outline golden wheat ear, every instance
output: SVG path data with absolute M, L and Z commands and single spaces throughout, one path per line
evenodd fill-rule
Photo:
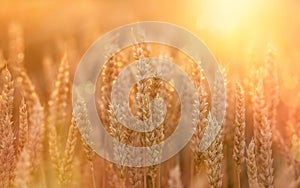
M 69 128 L 66 144 L 64 151 L 64 154 L 60 164 L 61 164 L 59 175 L 59 179 L 61 184 L 65 186 L 69 186 L 68 185 L 71 181 L 72 177 L 73 161 L 73 159 L 75 155 L 75 150 L 77 142 L 78 134 L 78 130 L 75 119 L 74 114 L 71 121 L 71 124 Z
M 18 151 L 20 154 L 25 144 L 28 140 L 28 114 L 26 105 L 25 100 L 26 99 L 22 98 L 21 103 L 19 109 L 19 123 L 18 140 Z
M 59 174 L 60 165 L 60 161 L 62 156 L 60 153 L 62 151 L 62 147 L 60 142 L 60 136 L 58 131 L 58 127 L 64 127 L 67 123 L 68 102 L 70 90 L 69 83 L 69 75 L 70 77 L 68 57 L 65 53 L 61 60 L 55 83 L 54 88 L 51 94 L 48 102 L 47 123 L 47 135 L 49 148 L 49 152 L 52 165 L 57 175 Z
M 253 114 L 255 146 L 256 154 L 256 160 L 258 167 L 258 183 L 260 183 L 267 187 L 273 187 L 273 179 L 274 179 L 273 175 L 274 169 L 273 169 L 272 146 L 272 130 L 270 126 L 270 123 L 267 118 L 268 116 L 267 111 L 267 107 L 265 102 L 264 89 L 262 81 L 260 81 L 256 90 L 254 98 L 254 114 Z
M 237 176 L 238 187 L 240 187 L 240 182 L 241 164 L 242 164 L 244 160 L 245 146 L 245 129 L 246 125 L 245 120 L 245 110 L 246 112 L 245 105 L 245 95 L 244 90 L 241 85 L 238 83 L 236 84 L 235 99 L 235 110 L 234 131 L 234 140 L 233 153 L 233 157 L 235 164 Z
M 88 161 L 90 168 L 91 175 L 93 186 L 95 188 L 96 186 L 95 174 L 94 169 L 94 165 L 93 161 L 95 156 L 95 151 L 92 149 L 95 143 L 93 142 L 92 137 L 92 132 L 91 123 L 88 117 L 87 107 L 85 102 L 81 97 L 78 93 L 76 100 L 74 108 L 75 116 L 75 120 L 79 128 L 81 135 L 81 141 L 83 148 L 83 149 L 85 156 Z
M 1 73 L 4 78 L 3 89 L 1 93 L 1 97 L 2 97 L 1 101 L 0 122 L 0 146 L 1 144 L 0 151 L 0 187 L 11 187 L 15 176 L 14 172 L 16 164 L 16 152 L 15 139 L 16 137 L 14 131 L 12 117 L 13 119 L 13 113 L 14 91 L 13 81 L 11 75 L 11 74 L 6 67 Z
M 206 167 L 206 172 L 208 177 L 208 181 L 209 183 L 212 187 L 221 188 L 222 186 L 222 178 L 223 176 L 222 171 L 223 151 L 223 139 L 224 135 L 223 134 L 223 130 L 221 129 L 213 142 L 204 152 L 205 158 L 204 162 Z M 211 123 L 215 125 L 218 123 L 216 119 L 211 119 L 211 116 L 209 116 L 209 123 Z
M 255 143 L 253 138 L 252 138 L 250 143 L 247 149 L 247 156 L 246 160 L 247 170 L 248 179 L 249 187 L 252 188 L 256 188 L 258 184 L 257 173 L 256 157 L 255 152 Z

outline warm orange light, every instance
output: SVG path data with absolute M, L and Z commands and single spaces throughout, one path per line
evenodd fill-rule
M 256 11 L 255 11 L 259 5 L 259 1 L 255 0 L 212 0 L 206 2 L 203 8 L 203 15 L 201 12 L 201 16 L 199 16 L 197 24 L 199 28 L 208 27 L 224 31 L 229 31 L 234 29 L 238 26 L 246 22 Z

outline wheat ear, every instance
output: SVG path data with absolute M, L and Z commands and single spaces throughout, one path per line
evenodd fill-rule
M 217 71 L 215 74 L 215 78 L 213 87 L 212 100 L 212 106 L 216 107 L 212 109 L 212 113 L 215 116 L 216 120 L 221 121 L 223 117 L 223 116 L 222 112 L 226 111 L 226 106 L 227 104 L 224 105 L 224 101 L 226 101 L 223 94 L 226 92 L 226 86 L 227 82 L 224 75 L 221 71 Z M 226 70 L 222 71 L 225 72 L 225 71 Z
M 35 172 L 38 167 L 41 163 L 43 158 L 43 143 L 45 135 L 44 111 L 44 109 L 41 105 L 38 98 L 37 97 L 36 102 L 33 106 L 28 108 L 29 116 L 29 126 L 28 143 L 30 147 L 30 155 L 32 166 L 31 173 Z
M 67 186 L 70 182 L 72 177 L 72 172 L 73 164 L 72 164 L 75 153 L 76 143 L 77 143 L 78 131 L 76 123 L 74 116 L 73 115 L 71 122 L 71 126 L 70 124 L 68 135 L 66 144 L 63 157 L 61 163 L 59 178 L 59 179 L 62 184 Z
M 25 188 L 29 188 L 31 180 L 31 173 L 30 175 L 31 164 L 29 152 L 28 137 L 28 114 L 26 104 L 24 98 L 22 98 L 21 103 L 19 109 L 19 121 L 18 148 L 18 152 L 19 154 L 15 172 L 16 177 L 15 178 L 14 183 L 14 187 L 19 188 L 23 187 Z
M 218 188 L 222 187 L 222 176 L 223 178 L 222 170 L 223 150 L 223 137 L 222 128 L 213 142 L 204 153 L 205 157 L 205 160 L 204 160 L 206 167 L 208 179 L 208 181 L 211 187 Z M 210 119 L 213 117 L 209 116 L 209 121 L 207 122 L 214 124 L 215 127 L 218 123 L 216 119 Z
M 26 104 L 24 98 L 22 98 L 21 103 L 19 109 L 19 123 L 18 140 L 18 153 L 20 153 L 23 148 L 25 144 L 28 139 L 28 114 Z
M 75 120 L 80 130 L 81 136 L 81 140 L 84 152 L 89 164 L 90 168 L 93 186 L 93 188 L 97 187 L 96 186 L 95 175 L 93 162 L 95 154 L 94 150 L 90 147 L 94 145 L 94 143 L 92 140 L 92 132 L 91 123 L 88 117 L 87 109 L 85 101 L 78 95 L 74 109 L 75 113 Z
M 20 81 L 20 88 L 22 95 L 26 101 L 26 105 L 28 114 L 28 142 L 25 143 L 24 148 L 27 148 L 29 156 L 30 162 L 30 168 L 28 173 L 32 176 L 36 172 L 37 168 L 41 165 L 43 157 L 42 158 L 43 150 L 43 144 L 45 133 L 44 114 L 44 110 L 40 102 L 40 100 L 31 81 L 26 72 L 26 71 L 22 65 L 23 64 L 19 64 L 21 72 L 18 72 L 18 78 Z M 27 157 L 21 155 L 27 155 L 26 152 L 21 152 L 19 157 L 23 159 Z M 31 180 L 31 176 L 29 179 Z
M 254 139 L 252 139 L 247 149 L 247 156 L 246 160 L 247 170 L 248 179 L 249 187 L 252 188 L 256 188 L 258 184 L 257 173 L 256 157 L 255 152 L 255 144 Z
M 137 83 L 136 106 L 137 104 L 137 115 L 140 120 L 145 121 L 148 119 L 149 115 L 149 96 L 150 94 L 147 88 L 146 84 L 143 79 L 147 78 L 150 74 L 151 73 L 150 68 L 151 68 L 150 63 L 150 61 L 145 58 L 145 53 L 142 47 L 138 46 L 135 46 L 134 55 L 135 59 L 138 60 L 137 67 L 137 72 L 136 76 L 138 80 L 142 80 Z M 134 187 L 137 187 L 144 181 L 143 185 L 146 186 L 147 178 L 146 173 L 147 175 L 147 170 L 146 168 L 142 169 L 138 168 L 129 168 L 128 170 L 129 176 L 129 180 L 130 184 Z M 141 143 L 144 147 L 145 145 L 146 135 L 144 134 L 141 135 L 136 133 L 130 130 L 131 138 L 133 138 L 136 136 L 140 137 L 138 139 L 134 139 L 136 144 L 140 144 Z M 141 174 L 140 170 L 143 170 L 143 174 Z
M 57 174 L 59 174 L 60 163 L 61 153 L 60 155 L 61 147 L 59 140 L 59 136 L 57 131 L 57 127 L 63 126 L 66 120 L 67 103 L 69 91 L 69 66 L 66 54 L 64 55 L 61 61 L 56 79 L 54 89 L 51 94 L 50 99 L 48 102 L 47 128 L 47 132 L 49 148 L 49 152 L 52 164 Z
M 125 180 L 127 167 L 125 166 L 128 161 L 128 157 L 129 155 L 127 149 L 120 144 L 124 144 L 125 147 L 129 139 L 129 135 L 127 129 L 123 128 L 123 125 L 122 125 L 118 122 L 117 117 L 122 118 L 122 115 L 120 111 L 119 106 L 114 104 L 109 104 L 109 108 L 110 128 L 109 126 L 111 136 L 117 141 L 113 141 L 113 145 L 114 157 L 115 159 L 118 163 L 117 167 L 119 171 L 119 176 L 122 182 L 124 188 L 125 186 Z
M 25 182 L 24 186 L 28 186 L 30 187 L 34 172 L 36 171 L 38 167 L 41 162 L 42 156 L 44 133 L 44 116 L 43 109 L 39 103 L 35 103 L 34 106 L 29 107 L 29 125 L 30 127 L 28 136 L 28 140 L 25 144 L 19 156 L 19 159 L 17 165 L 16 173 L 17 177 L 16 178 L 15 185 L 20 185 L 20 183 Z
M 2 98 L 0 120 L 0 138 L 1 136 L 0 143 L 1 147 L 0 148 L 0 183 L 1 187 L 11 187 L 14 177 L 14 171 L 16 163 L 16 154 L 15 139 L 16 137 L 14 133 L 12 119 L 13 115 L 13 111 L 14 89 L 13 82 L 9 71 L 7 68 L 3 70 L 2 74 L 4 77 L 4 86 L 3 90 L 1 94 Z
M 237 174 L 238 183 L 238 187 L 240 187 L 240 179 L 241 165 L 244 160 L 245 144 L 245 96 L 244 91 L 241 85 L 237 83 L 236 85 L 235 98 L 236 102 L 235 103 L 235 108 L 234 133 L 234 143 L 233 154 L 233 158 L 235 162 Z
M 194 101 L 193 121 L 196 125 L 191 141 L 191 148 L 193 152 L 194 156 L 194 161 L 193 159 L 194 165 L 190 168 L 195 168 L 197 172 L 198 171 L 200 170 L 200 166 L 202 162 L 203 154 L 203 153 L 199 151 L 199 147 L 201 142 L 208 122 L 207 118 L 208 108 L 208 95 L 206 91 L 205 90 L 203 82 L 203 78 L 201 78 L 197 90 L 198 97 Z M 192 173 L 191 176 L 193 175 Z
M 161 93 L 162 85 L 163 84 L 159 78 L 161 73 L 157 72 L 156 71 L 154 78 L 152 78 L 152 82 L 150 86 L 150 94 L 154 97 L 152 105 L 150 105 L 150 109 L 152 113 L 149 118 L 149 124 L 146 126 L 150 126 L 159 125 L 154 130 L 149 132 L 145 133 L 145 145 L 148 147 L 153 146 L 152 148 L 148 150 L 146 158 L 150 160 L 149 162 L 153 164 L 157 164 L 161 158 L 162 147 L 158 145 L 163 141 L 165 135 L 164 134 L 164 114 L 163 105 L 164 103 L 161 97 Z M 149 184 L 151 183 L 152 187 L 156 187 L 156 186 L 160 187 L 160 165 L 150 165 L 152 166 L 148 167 L 147 174 L 150 180 Z
M 254 120 L 254 133 L 256 148 L 256 154 L 257 158 L 256 159 L 258 166 L 258 182 L 263 184 L 266 187 L 273 187 L 273 169 L 272 146 L 272 131 L 269 122 L 267 118 L 267 110 L 264 97 L 263 86 L 262 82 L 260 81 L 256 90 L 254 98 L 254 116 L 253 114 Z

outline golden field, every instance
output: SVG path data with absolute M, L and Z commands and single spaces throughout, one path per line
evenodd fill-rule
M 0 1 L 0 68 L 1 72 L 0 89 L 0 187 L 145 187 L 270 187 L 300 187 L 300 76 L 300 37 L 300 2 L 294 1 L 222 0 L 202 1 L 123 1 L 117 0 L 107 1 L 39 1 L 35 0 L 21 1 Z M 187 72 L 195 87 L 198 98 L 190 103 L 196 108 L 192 113 L 198 121 L 195 132 L 189 144 L 172 158 L 160 164 L 142 168 L 132 168 L 112 163 L 97 155 L 81 136 L 77 126 L 89 124 L 86 104 L 80 100 L 73 106 L 71 102 L 73 77 L 77 66 L 88 47 L 99 37 L 117 27 L 127 24 L 142 21 L 160 21 L 172 23 L 187 29 L 204 41 L 215 56 L 220 65 L 226 84 L 226 115 L 221 130 L 213 143 L 204 151 L 199 151 L 199 144 L 204 134 L 209 134 L 208 124 L 217 123 L 210 115 L 214 92 L 218 92 L 220 82 L 216 82 L 212 92 L 208 90 L 205 74 L 197 69 L 193 61 L 189 65 L 176 49 L 164 48 L 156 44 L 137 44 L 129 48 L 109 59 L 98 78 L 96 93 L 98 114 L 109 134 L 124 143 L 136 146 L 148 146 L 161 142 L 172 134 L 179 120 L 180 110 L 180 99 L 170 84 L 154 78 L 142 80 L 129 92 L 130 108 L 137 119 L 144 121 L 151 118 L 150 101 L 159 97 L 163 98 L 167 105 L 167 114 L 160 126 L 150 133 L 137 134 L 123 127 L 116 116 L 117 107 L 111 102 L 109 97 L 116 79 L 123 68 L 134 60 L 141 64 L 136 73 L 136 78 L 143 75 L 142 65 L 141 57 L 161 57 L 174 61 Z M 156 73 L 147 68 L 148 74 L 155 75 Z M 102 138 L 102 145 L 106 147 L 106 138 Z M 153 112 L 161 113 L 158 107 Z M 85 130 L 84 134 L 90 134 L 90 130 Z M 80 115 L 73 113 L 77 109 Z

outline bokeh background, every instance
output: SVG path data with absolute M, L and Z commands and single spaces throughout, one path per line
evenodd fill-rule
M 25 60 L 32 76 L 41 77 L 41 62 L 45 56 L 52 56 L 58 62 L 61 56 L 62 41 L 71 42 L 80 57 L 92 42 L 103 34 L 115 28 L 129 23 L 141 21 L 165 21 L 184 27 L 196 34 L 206 43 L 221 63 L 225 65 L 230 64 L 230 68 L 233 72 L 242 71 L 248 61 L 258 64 L 262 63 L 267 50 L 267 46 L 270 42 L 277 50 L 278 54 L 277 58 L 283 85 L 287 90 L 282 91 L 283 100 L 288 104 L 292 103 L 293 94 L 299 84 L 300 39 L 299 35 L 300 31 L 300 2 L 296 0 L 268 0 L 264 1 L 254 0 L 220 0 L 202 1 L 190 0 L 182 1 L 178 0 L 168 1 L 148 0 L 144 1 L 132 0 L 128 1 L 116 0 L 93 1 L 89 0 L 85 1 L 77 0 L 73 1 L 39 0 L 13 1 L 0 1 L 0 48 L 6 57 L 8 52 L 8 26 L 13 22 L 21 23 L 25 37 Z M 75 65 L 79 62 L 71 62 Z

